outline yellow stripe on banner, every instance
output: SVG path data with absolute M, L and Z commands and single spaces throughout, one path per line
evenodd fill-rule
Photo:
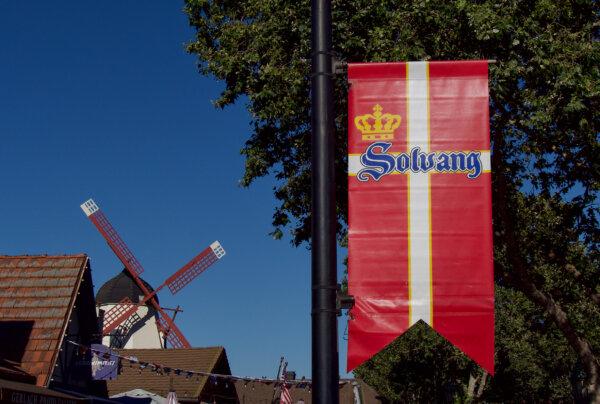
M 429 325 L 434 328 L 433 319 L 433 290 L 432 267 L 432 261 L 433 257 L 432 252 L 432 215 L 431 211 L 432 207 L 431 200 L 431 180 L 428 174 L 429 182 L 428 180 L 429 188 L 427 191 L 428 195 L 428 207 L 429 235 L 429 289 L 430 303 L 429 307 L 430 311 L 429 316 Z M 427 117 L 427 130 L 428 152 L 431 152 L 431 127 L 430 122 L 431 118 L 430 107 L 430 85 L 429 64 L 427 61 L 426 66 L 426 78 L 427 86 L 426 95 Z
M 407 180 L 407 204 L 406 202 L 407 210 L 407 256 L 408 260 L 407 267 L 408 300 L 408 326 L 412 326 L 412 304 L 411 281 L 411 242 L 410 225 L 411 221 L 410 212 L 410 182 Z M 406 105 L 407 113 L 406 117 L 407 127 L 407 151 L 409 146 L 410 123 L 409 115 L 410 117 L 409 84 L 409 62 L 405 63 L 406 69 Z

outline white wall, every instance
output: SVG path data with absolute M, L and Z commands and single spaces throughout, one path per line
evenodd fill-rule
M 127 341 L 124 348 L 128 349 L 137 348 L 161 348 L 163 347 L 161 334 L 158 332 L 156 315 L 149 315 L 149 310 L 147 306 L 143 305 L 138 308 L 137 313 L 141 320 L 132 324 L 126 337 Z M 104 304 L 97 307 L 107 313 L 115 304 Z M 103 345 L 110 346 L 110 336 L 104 336 L 102 342 Z M 124 324 L 128 322 L 125 320 Z

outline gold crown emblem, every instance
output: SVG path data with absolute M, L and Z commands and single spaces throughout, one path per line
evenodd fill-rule
M 361 131 L 363 140 L 386 140 L 393 139 L 395 130 L 400 126 L 401 120 L 401 116 L 388 113 L 383 114 L 381 105 L 377 104 L 373 107 L 373 114 L 369 114 L 357 116 L 354 118 L 354 122 L 357 128 Z

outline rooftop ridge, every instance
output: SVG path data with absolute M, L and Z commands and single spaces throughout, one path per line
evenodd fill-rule
M 66 257 L 73 258 L 83 258 L 89 256 L 85 253 L 77 253 L 75 254 L 33 254 L 11 255 L 0 254 L 0 258 L 8 258 L 12 259 L 25 258 L 57 258 L 57 259 Z

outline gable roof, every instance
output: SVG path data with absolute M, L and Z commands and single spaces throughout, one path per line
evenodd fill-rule
M 187 379 L 184 373 L 180 375 L 161 375 L 148 369 L 140 371 L 139 366 L 130 367 L 127 361 L 123 361 L 121 373 L 116 379 L 107 381 L 109 396 L 128 391 L 138 388 L 166 397 L 170 389 L 171 377 L 172 377 L 173 388 L 176 392 L 178 399 L 194 399 L 200 396 L 206 384 L 207 378 L 194 376 Z M 117 350 L 121 356 L 133 356 L 142 362 L 154 363 L 175 369 L 214 373 L 219 360 L 226 356 L 224 347 L 208 347 L 206 348 L 166 349 L 123 349 Z
M 0 332 L 3 336 L 3 342 L 0 346 L 0 357 L 20 363 L 21 368 L 35 377 L 37 386 L 47 386 L 58 357 L 58 352 L 62 342 L 85 269 L 88 268 L 88 258 L 85 254 L 60 256 L 10 256 L 0 255 Z

